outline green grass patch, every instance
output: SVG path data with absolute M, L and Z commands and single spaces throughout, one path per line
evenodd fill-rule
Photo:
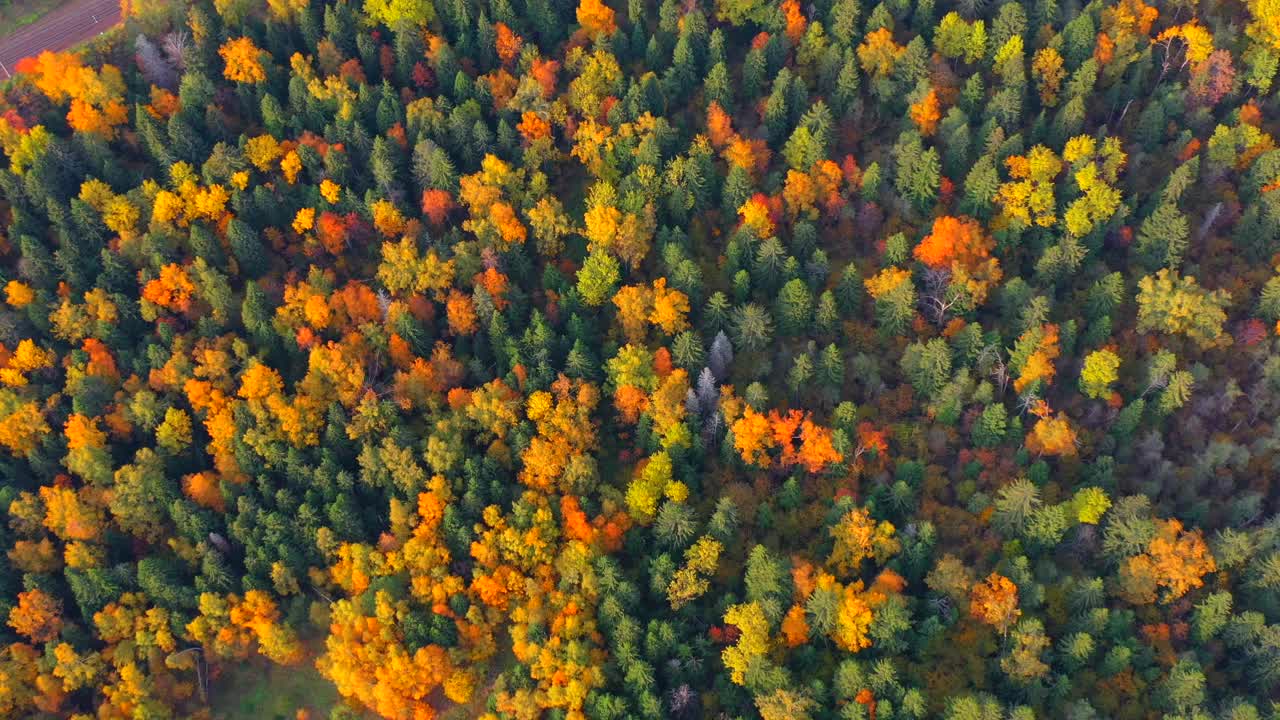
M 0 0 L 0 38 L 4 37 L 34 23 L 62 4 L 64 0 Z
M 309 663 L 287 668 L 256 660 L 235 665 L 225 664 L 221 676 L 212 681 L 211 702 L 214 717 L 220 720 L 293 720 L 298 709 L 310 709 L 313 718 L 326 718 L 333 707 L 339 703 L 339 697 L 334 686 Z

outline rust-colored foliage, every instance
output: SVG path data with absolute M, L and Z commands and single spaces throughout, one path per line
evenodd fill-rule
M 930 232 L 912 252 L 917 260 L 934 269 L 945 269 L 951 271 L 951 280 L 965 288 L 977 303 L 984 301 L 990 290 L 1001 278 L 1003 274 L 997 259 L 990 255 L 996 244 L 976 220 L 965 217 L 942 216 L 936 219 Z
M 921 134 L 926 137 L 933 135 L 937 128 L 941 115 L 939 99 L 936 90 L 930 89 L 928 93 L 918 102 L 911 105 L 909 112 L 911 119 L 917 126 Z
M 57 600 L 39 589 L 18 593 L 18 604 L 9 611 L 8 623 L 15 631 L 36 643 L 42 643 L 56 638 L 63 625 L 61 605 Z
M 195 286 L 184 268 L 173 262 L 161 268 L 159 277 L 150 281 L 143 287 L 142 294 L 143 299 L 156 305 L 177 312 L 185 312 L 190 308 L 192 296 L 195 291 Z
M 1021 612 L 1018 608 L 1018 589 L 1012 581 L 1003 576 L 993 572 L 986 579 L 975 584 L 970 592 L 970 614 L 982 622 L 994 627 L 1002 633 L 1006 632 L 1015 620 L 1020 616 Z
M 1204 576 L 1217 570 L 1216 562 L 1199 530 L 1185 531 L 1181 522 L 1175 519 L 1156 521 L 1156 532 L 1143 553 L 1131 557 L 1120 566 L 1121 586 L 1127 598 L 1136 603 L 1150 603 L 1156 600 L 1158 589 L 1161 602 L 1169 603 L 1204 584 Z
M 217 716 L 246 668 L 314 666 L 351 713 L 394 720 L 637 717 L 996 717 L 1062 713 L 1130 719 L 1157 715 L 1253 717 L 1275 696 L 1274 597 L 1279 581 L 1270 475 L 1280 293 L 1280 153 L 1274 140 L 1280 0 L 1203 3 L 943 3 L 778 0 L 506 2 L 219 0 L 174 10 L 160 0 L 126 0 L 126 32 L 21 60 L 0 89 L 0 457 L 6 643 L 0 643 L 0 718 L 121 719 Z M 1125 497 L 1144 471 L 1176 479 L 1186 492 Z
M 453 207 L 453 201 L 452 194 L 444 190 L 430 189 L 423 192 L 421 203 L 422 212 L 430 221 L 434 225 L 438 227 L 443 225 L 450 211 Z
M 780 628 L 786 645 L 793 648 L 805 644 L 809 638 L 810 629 L 805 617 L 805 612 L 803 606 L 796 604 L 790 609 L 784 618 Z
M 736 136 L 733 129 L 731 118 L 717 102 L 713 101 L 709 104 L 707 112 L 707 121 L 708 137 L 714 147 L 721 150 Z
M 1060 413 L 1056 416 L 1046 416 L 1039 419 L 1028 434 L 1026 440 L 1027 449 L 1038 454 L 1053 455 L 1076 455 L 1076 438 L 1075 433 L 1066 417 Z
M 510 63 L 517 57 L 523 44 L 523 39 L 506 24 L 500 21 L 494 24 L 495 36 L 495 49 L 500 59 L 505 63 Z
M 617 28 L 614 11 L 601 0 L 580 0 L 576 12 L 578 22 L 589 35 L 611 35 L 616 32 Z

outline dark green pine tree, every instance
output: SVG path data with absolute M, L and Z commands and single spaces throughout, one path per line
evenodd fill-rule
M 229 223 L 227 231 L 228 242 L 239 267 L 240 274 L 250 278 L 259 278 L 269 270 L 269 258 L 268 253 L 257 233 L 249 225 L 238 219 L 234 219 Z

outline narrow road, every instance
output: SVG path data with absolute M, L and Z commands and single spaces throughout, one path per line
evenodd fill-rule
M 119 0 L 74 0 L 68 4 L 56 9 L 30 26 L 25 27 L 10 35 L 0 39 L 0 80 L 9 78 L 17 62 L 25 57 L 34 56 L 45 50 L 57 51 L 66 49 L 105 32 L 119 21 L 121 13 Z

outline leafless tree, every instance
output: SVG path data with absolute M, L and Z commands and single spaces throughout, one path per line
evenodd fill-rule
M 1206 213 L 1205 217 L 1198 230 L 1197 236 L 1202 239 L 1207 233 L 1222 212 L 1224 208 L 1223 202 L 1219 201 Z
M 135 59 L 142 74 L 147 81 L 156 86 L 171 91 L 176 89 L 178 85 L 178 73 L 171 63 L 144 34 L 140 33 L 135 37 Z
M 1041 399 L 1033 392 L 1027 392 L 1019 397 L 1018 402 L 1018 410 L 1020 414 L 1025 414 L 1031 411 Z
M 941 325 L 945 322 L 948 312 L 956 305 L 960 298 L 959 293 L 953 289 L 950 282 L 951 274 L 948 269 L 931 269 L 925 272 L 925 291 L 920 301 L 925 311 L 935 324 Z
M 190 35 L 184 30 L 176 30 L 167 34 L 162 43 L 163 50 L 169 61 L 178 71 L 182 72 L 186 70 L 186 53 L 190 46 Z
M 688 713 L 694 706 L 697 700 L 697 694 L 688 684 L 682 684 L 668 693 L 668 704 L 672 712 L 673 716 L 682 716 Z
M 1001 395 L 1005 393 L 1010 377 L 1007 365 L 1004 359 L 1002 350 L 997 345 L 986 345 L 979 353 L 976 359 L 976 365 L 980 368 L 989 363 L 989 376 L 998 384 Z

